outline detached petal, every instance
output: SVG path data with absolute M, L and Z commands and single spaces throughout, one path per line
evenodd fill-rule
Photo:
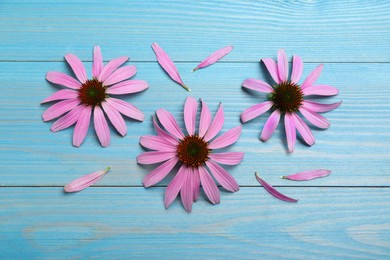
M 215 178 L 222 186 L 222 187 L 231 192 L 235 192 L 239 190 L 239 186 L 235 179 L 223 168 L 216 163 L 210 160 L 209 159 L 206 163 L 207 167 L 208 167 Z
M 312 86 L 306 87 L 303 91 L 304 96 L 314 95 L 325 96 L 330 96 L 337 95 L 338 93 L 338 89 L 334 87 L 326 85 L 315 85 L 317 86 Z
M 217 135 L 221 130 L 223 126 L 224 120 L 224 116 L 223 107 L 221 103 L 219 107 L 219 108 L 211 124 L 204 137 L 204 139 L 207 143 L 209 141 Z
M 236 127 L 232 129 L 231 129 L 222 135 L 213 140 L 209 145 L 209 148 L 212 149 L 218 149 L 226 147 L 236 142 L 239 138 L 241 134 L 242 128 L 242 126 L 240 125 Z
M 283 179 L 287 179 L 295 181 L 306 181 L 318 178 L 320 178 L 328 176 L 331 172 L 330 170 L 322 169 L 319 169 L 315 170 L 311 170 L 305 171 L 290 175 L 286 176 L 282 176 Z
M 73 90 L 67 89 L 63 89 L 56 92 L 42 101 L 41 104 L 45 103 L 59 100 L 74 99 L 78 98 L 78 92 Z
M 97 135 L 100 142 L 103 147 L 107 147 L 110 143 L 110 133 L 107 122 L 103 113 L 103 111 L 99 106 L 95 106 L 94 111 L 94 127 Z
M 76 124 L 73 135 L 73 145 L 76 147 L 80 147 L 80 146 L 84 140 L 87 134 L 90 122 L 92 107 L 90 106 L 81 105 L 81 108 L 80 115 Z
M 167 187 L 165 192 L 165 196 L 164 201 L 165 208 L 167 208 L 170 206 L 177 196 L 183 185 L 186 179 L 188 173 L 187 172 L 187 167 L 183 164 L 176 175 Z
M 77 192 L 89 187 L 101 179 L 110 169 L 110 167 L 105 168 L 107 169 L 91 173 L 81 177 L 74 180 L 70 183 L 65 186 L 64 189 L 65 192 Z
M 191 97 L 187 97 L 184 107 L 184 120 L 187 131 L 189 135 L 194 135 L 195 133 L 195 125 L 196 117 L 197 113 L 198 103 L 195 99 Z
M 96 46 L 94 47 L 93 58 L 92 73 L 93 77 L 97 79 L 99 76 L 104 65 L 103 64 L 103 60 L 101 50 L 99 46 Z
M 202 100 L 201 99 L 202 107 L 199 123 L 199 135 L 200 137 L 204 137 L 210 125 L 211 121 L 211 115 L 208 107 L 206 103 Z
M 101 72 L 98 78 L 99 81 L 104 82 L 112 73 L 129 59 L 128 57 L 124 56 L 117 58 L 112 60 L 105 65 L 101 71 Z
M 76 56 L 72 54 L 68 54 L 64 56 L 66 60 L 71 67 L 74 73 L 78 79 L 81 83 L 85 83 L 88 79 L 86 71 L 84 66 L 81 60 Z
M 267 69 L 273 79 L 277 84 L 281 83 L 281 82 L 278 75 L 278 70 L 276 62 L 273 59 L 269 58 L 265 58 L 261 60 L 263 62 Z
M 296 128 L 301 135 L 303 139 L 307 144 L 311 146 L 312 145 L 315 143 L 315 139 L 310 129 L 306 123 L 295 113 L 291 113 L 294 124 Z
M 197 169 L 199 169 L 199 174 L 201 183 L 204 191 L 208 198 L 212 204 L 219 204 L 220 202 L 220 193 L 218 188 L 214 181 L 208 172 L 205 167 L 201 166 Z
M 145 177 L 143 180 L 143 184 L 146 188 L 154 185 L 158 183 L 166 177 L 178 162 L 178 158 L 177 157 L 173 157 L 162 164 L 153 170 L 147 175 Z
M 309 109 L 314 112 L 327 112 L 335 109 L 339 107 L 342 103 L 342 101 L 336 103 L 328 104 L 323 104 L 305 100 L 304 99 L 302 107 Z
M 232 51 L 234 47 L 231 45 L 230 45 L 216 51 L 209 56 L 193 69 L 193 71 L 195 71 L 199 69 L 213 64 L 219 60 Z
M 254 105 L 248 108 L 241 113 L 241 121 L 244 123 L 249 121 L 263 114 L 269 110 L 273 106 L 273 102 L 269 101 L 267 101 L 262 103 Z
M 286 136 L 288 147 L 288 149 L 290 153 L 294 151 L 294 149 L 296 141 L 296 130 L 292 116 L 290 113 L 285 113 L 284 121 Z
M 316 126 L 322 129 L 325 129 L 329 127 L 330 125 L 329 121 L 327 119 L 320 115 L 308 109 L 306 109 L 303 107 L 302 106 L 299 110 L 304 117 L 311 123 Z
M 269 84 L 263 81 L 256 79 L 252 78 L 248 78 L 242 83 L 242 87 L 253 90 L 258 92 L 265 93 L 271 93 L 275 90 Z
M 172 114 L 168 111 L 164 109 L 158 109 L 156 112 L 158 118 L 160 122 L 169 133 L 173 135 L 177 138 L 179 139 L 183 139 L 185 136 L 181 130 L 177 122 Z
M 42 118 L 44 122 L 49 121 L 61 116 L 62 115 L 76 107 L 81 103 L 78 99 L 68 99 L 56 103 L 48 108 L 42 115 Z
M 266 141 L 270 138 L 276 129 L 279 123 L 281 114 L 280 114 L 279 110 L 275 110 L 270 116 L 266 122 L 264 126 L 261 134 L 260 139 L 265 142 Z
M 49 82 L 67 87 L 73 89 L 78 89 L 81 87 L 81 83 L 72 77 L 66 74 L 59 72 L 47 72 L 46 77 L 46 78 Z
M 122 114 L 128 117 L 139 121 L 143 121 L 144 119 L 144 114 L 136 107 L 129 103 L 119 99 L 113 98 L 107 98 L 106 101 L 110 106 Z
M 323 68 L 323 64 L 317 66 L 309 75 L 304 81 L 301 86 L 302 91 L 303 90 L 308 87 L 312 86 L 317 80 L 319 77 L 321 73 Z
M 288 80 L 288 72 L 289 74 L 288 67 L 288 63 L 285 51 L 283 50 L 285 49 L 282 49 L 278 51 L 277 59 L 278 59 L 277 67 L 278 65 L 278 71 L 279 79 L 283 82 Z
M 301 77 L 303 71 L 304 65 L 301 58 L 299 56 L 295 55 L 293 57 L 293 64 L 291 77 L 290 81 L 297 84 L 299 81 Z
M 105 86 L 109 86 L 125 80 L 132 77 L 136 74 L 137 70 L 136 71 L 136 66 L 132 65 L 130 66 L 124 66 L 114 71 L 103 83 Z
M 192 168 L 191 169 L 190 167 L 185 169 L 186 173 L 186 177 L 184 182 L 180 191 L 181 199 L 182 203 L 184 207 L 187 212 L 191 212 L 192 208 L 193 201 L 194 195 L 193 187 L 192 176 L 194 174 Z
M 116 95 L 129 94 L 141 92 L 149 87 L 147 82 L 142 80 L 127 80 L 122 82 L 121 82 L 114 85 L 108 88 L 106 93 Z
M 244 153 L 242 152 L 226 152 L 224 153 L 213 153 L 209 155 L 209 158 L 216 162 L 220 164 L 231 165 L 235 165 L 239 164 L 242 160 L 244 156 Z
M 141 153 L 141 154 L 137 156 L 137 163 L 142 164 L 153 164 L 163 162 L 173 158 L 176 157 L 176 151 L 149 151 L 147 152 Z
M 280 199 L 278 200 L 283 200 L 283 201 L 295 203 L 299 201 L 296 199 L 291 198 L 284 195 L 279 192 L 273 187 L 265 181 L 258 176 L 256 172 L 255 175 L 255 176 L 257 180 L 270 194 L 276 198 Z

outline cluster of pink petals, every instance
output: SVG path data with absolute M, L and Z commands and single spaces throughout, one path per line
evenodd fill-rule
M 315 139 L 308 125 L 301 117 L 302 116 L 307 119 L 310 123 L 319 128 L 324 129 L 328 128 L 330 125 L 329 121 L 317 113 L 328 112 L 340 106 L 341 102 L 330 104 L 322 104 L 307 100 L 303 100 L 302 104 L 299 109 L 300 114 L 293 112 L 287 112 L 284 116 L 284 123 L 288 147 L 289 152 L 293 152 L 296 141 L 296 130 L 300 133 L 305 143 L 311 146 L 315 143 Z M 288 81 L 298 84 L 303 71 L 303 63 L 300 57 L 295 55 L 293 56 L 291 76 L 289 80 L 289 74 L 288 61 L 284 50 L 279 50 L 277 57 L 277 62 L 270 58 L 261 59 L 276 84 Z M 308 96 L 330 96 L 338 94 L 338 90 L 332 86 L 326 85 L 316 85 L 315 83 L 319 77 L 324 66 L 319 64 L 307 77 L 300 86 L 305 99 Z M 260 137 L 261 141 L 267 141 L 272 135 L 276 129 L 282 116 L 282 112 L 275 108 L 271 114 L 265 124 Z M 241 117 L 242 122 L 246 122 L 255 118 L 263 114 L 273 108 L 273 101 L 267 101 L 251 107 L 242 112 Z M 244 81 L 242 87 L 263 93 L 273 93 L 274 89 L 271 85 L 261 80 L 249 78 Z
M 137 108 L 131 104 L 116 98 L 108 97 L 99 105 L 94 106 L 82 104 L 78 92 L 81 87 L 88 79 L 85 67 L 79 58 L 72 54 L 67 54 L 65 58 L 75 74 L 76 78 L 60 72 L 47 72 L 46 79 L 50 82 L 66 87 L 66 89 L 59 90 L 49 97 L 42 101 L 42 103 L 57 101 L 59 102 L 51 106 L 43 113 L 42 117 L 44 121 L 49 121 L 61 117 L 51 126 L 51 131 L 56 132 L 64 129 L 76 124 L 73 135 L 73 145 L 79 147 L 86 137 L 88 130 L 92 113 L 95 130 L 101 144 L 104 148 L 110 144 L 110 133 L 105 114 L 120 135 L 125 136 L 127 133 L 126 125 L 122 115 L 126 116 L 139 121 L 144 121 L 144 114 Z M 148 88 L 147 82 L 140 80 L 126 80 L 136 74 L 136 66 L 120 66 L 126 62 L 129 58 L 124 56 L 112 60 L 104 66 L 101 51 L 99 46 L 95 46 L 93 55 L 92 76 L 100 82 L 106 87 L 106 94 L 113 95 L 119 95 L 136 93 L 144 90 Z
M 241 125 L 234 128 L 217 137 L 223 126 L 224 120 L 223 108 L 221 103 L 213 121 L 208 106 L 204 101 L 201 101 L 201 109 L 198 130 L 196 132 L 196 122 L 198 106 L 198 102 L 193 97 L 188 97 L 184 106 L 184 121 L 187 132 L 190 136 L 197 135 L 207 142 L 209 148 L 213 151 L 208 155 L 208 159 L 205 164 L 197 167 L 189 167 L 180 162 L 177 152 L 177 147 L 182 139 L 186 137 L 171 113 L 163 109 L 156 110 L 157 118 L 163 127 L 163 129 L 153 117 L 153 123 L 158 136 L 142 136 L 139 143 L 144 147 L 151 150 L 140 154 L 137 158 L 137 162 L 141 164 L 151 164 L 162 163 L 144 178 L 143 183 L 145 187 L 149 187 L 159 182 L 165 178 L 178 163 L 180 167 L 177 173 L 166 189 L 164 203 L 166 208 L 168 208 L 180 192 L 182 203 L 185 209 L 190 212 L 192 208 L 192 204 L 197 200 L 200 192 L 200 185 L 202 185 L 204 191 L 211 203 L 216 204 L 220 203 L 220 192 L 213 178 L 214 177 L 222 187 L 231 192 L 235 192 L 239 190 L 239 186 L 234 178 L 222 167 L 218 164 L 231 165 L 236 165 L 240 163 L 245 153 L 239 152 L 231 152 L 215 153 L 216 149 L 224 148 L 231 145 L 237 141 L 241 133 Z

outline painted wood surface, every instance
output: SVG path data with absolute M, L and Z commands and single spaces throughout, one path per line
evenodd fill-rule
M 388 201 L 390 182 L 390 75 L 390 1 L 195 1 L 112 1 L 109 5 L 104 1 L 0 1 L 0 151 L 0 259 L 141 258 L 191 259 L 200 256 L 207 258 L 269 258 L 343 259 L 347 258 L 386 259 L 390 258 L 390 205 Z M 283 128 L 279 128 L 267 143 L 260 142 L 259 135 L 267 115 L 244 124 L 242 138 L 228 150 L 245 152 L 245 159 L 240 165 L 228 168 L 242 188 L 237 194 L 222 192 L 221 205 L 213 206 L 202 197 L 195 205 L 192 214 L 185 213 L 178 199 L 168 211 L 163 208 L 163 193 L 171 175 L 156 188 L 144 189 L 140 183 L 151 167 L 136 165 L 135 156 L 143 151 L 138 142 L 140 135 L 152 134 L 151 116 L 158 107 L 170 110 L 182 124 L 182 106 L 187 95 L 206 100 L 212 112 L 216 111 L 219 102 L 223 103 L 225 110 L 225 131 L 239 124 L 239 115 L 245 108 L 265 100 L 267 96 L 241 90 L 241 82 L 249 77 L 270 81 L 268 74 L 258 60 L 263 57 L 275 58 L 278 48 L 284 48 L 290 56 L 298 53 L 305 63 L 304 77 L 321 62 L 325 65 L 319 83 L 333 85 L 341 90 L 338 96 L 320 100 L 328 103 L 343 100 L 340 109 L 324 114 L 333 125 L 326 131 L 313 129 L 317 143 L 311 148 L 298 142 L 294 154 L 287 154 Z M 143 111 L 147 117 L 143 123 L 127 120 L 128 135 L 122 139 L 111 127 L 111 146 L 101 149 L 92 128 L 80 149 L 71 146 L 73 128 L 57 133 L 50 132 L 50 123 L 42 123 L 41 114 L 48 106 L 39 102 L 59 88 L 45 81 L 46 71 L 70 72 L 62 57 L 70 51 L 83 59 L 90 73 L 92 48 L 95 44 L 101 45 L 105 62 L 122 54 L 132 57 L 128 64 L 136 64 L 138 72 L 135 78 L 148 81 L 151 88 L 142 93 L 124 97 Z M 157 63 L 150 47 L 152 42 L 158 42 L 176 62 L 183 79 L 193 90 L 190 94 L 170 80 Z M 77 194 L 65 195 L 61 187 L 75 178 L 107 166 L 113 167 L 110 173 L 94 187 Z M 280 179 L 279 176 L 313 168 L 328 168 L 334 172 L 328 177 L 308 182 L 294 182 Z M 254 179 L 253 171 L 258 171 L 268 181 L 290 196 L 301 200 L 295 205 L 278 201 L 265 192 Z M 212 52 L 231 43 L 236 48 L 220 62 L 206 69 L 191 73 L 196 64 Z

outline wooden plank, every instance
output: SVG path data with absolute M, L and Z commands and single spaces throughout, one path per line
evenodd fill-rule
M 138 71 L 136 78 L 147 80 L 151 88 L 141 94 L 123 98 L 139 107 L 146 114 L 146 120 L 142 123 L 127 120 L 129 134 L 124 139 L 111 129 L 112 139 L 111 146 L 104 149 L 100 147 L 92 127 L 82 147 L 78 149 L 71 146 L 73 128 L 57 133 L 49 132 L 51 123 L 42 123 L 41 114 L 48 106 L 39 102 L 59 88 L 45 81 L 45 71 L 67 71 L 66 65 L 61 62 L 1 62 L 0 67 L 0 85 L 3 97 L 0 102 L 0 141 L 2 173 L 0 185 L 62 185 L 82 174 L 112 166 L 112 173 L 99 183 L 103 185 L 141 185 L 141 180 L 152 167 L 142 167 L 136 164 L 135 157 L 143 151 L 138 142 L 140 135 L 155 134 L 151 122 L 151 116 L 157 108 L 167 108 L 182 122 L 182 106 L 187 95 L 204 98 L 214 114 L 220 101 L 224 104 L 225 114 L 225 131 L 239 124 L 239 114 L 247 107 L 266 99 L 265 95 L 254 95 L 241 89 L 240 84 L 246 78 L 251 77 L 267 80 L 266 72 L 255 63 L 222 63 L 196 73 L 188 73 L 195 63 L 182 63 L 179 67 L 184 79 L 193 90 L 190 94 L 170 80 L 156 63 L 137 63 Z M 389 158 L 390 134 L 390 90 L 387 85 L 388 79 L 389 64 L 347 64 L 325 64 L 324 70 L 319 82 L 337 86 L 340 90 L 340 95 L 323 101 L 328 102 L 343 100 L 343 104 L 339 109 L 325 114 L 333 125 L 327 131 L 313 130 L 317 143 L 312 147 L 307 147 L 299 142 L 293 154 L 286 154 L 284 139 L 284 131 L 281 127 L 267 143 L 260 142 L 258 138 L 266 116 L 261 117 L 245 124 L 241 138 L 230 150 L 244 151 L 246 155 L 242 165 L 227 168 L 237 179 L 240 185 L 258 185 L 253 175 L 254 171 L 258 171 L 276 185 L 365 186 L 390 186 Z M 327 168 L 334 171 L 331 177 L 303 183 L 291 182 L 277 178 L 281 175 L 314 168 Z M 306 64 L 304 75 L 314 68 L 315 64 Z
M 237 194 L 223 193 L 221 205 L 212 206 L 202 197 L 195 205 L 191 214 L 186 213 L 177 199 L 168 210 L 164 209 L 162 202 L 163 188 L 92 188 L 77 194 L 63 194 L 61 188 L 0 188 L 0 248 L 3 259 L 48 258 L 121 258 L 174 259 L 197 259 L 201 254 L 203 258 L 256 259 L 262 258 L 317 259 L 344 259 L 348 258 L 385 259 L 390 257 L 390 224 L 389 220 L 390 206 L 388 199 L 390 192 L 389 188 L 283 188 L 282 191 L 301 200 L 296 204 L 291 204 L 274 199 L 261 188 L 242 188 Z
M 278 48 L 284 48 L 291 54 L 301 54 L 306 62 L 390 62 L 390 1 L 250 1 L 161 1 L 157 4 L 150 0 L 124 1 L 112 1 L 108 4 L 100 4 L 95 1 L 33 1 L 18 0 L 0 2 L 0 60 L 35 60 L 46 61 L 61 60 L 60 55 L 69 52 L 74 52 L 85 60 L 90 60 L 91 47 L 96 44 L 102 45 L 106 59 L 129 54 L 135 61 L 154 61 L 155 57 L 150 47 L 151 43 L 156 42 L 160 43 L 175 61 L 199 61 L 214 51 L 226 45 L 232 44 L 237 48 L 224 61 L 245 61 L 256 62 L 262 57 L 274 56 Z

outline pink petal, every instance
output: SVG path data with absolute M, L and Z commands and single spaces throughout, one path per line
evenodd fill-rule
M 337 108 L 341 105 L 342 101 L 336 103 L 328 104 L 323 104 L 304 100 L 302 106 L 303 107 L 307 109 L 309 109 L 314 112 L 327 112 L 333 110 Z
M 165 196 L 164 201 L 165 208 L 168 208 L 172 203 L 177 196 L 185 181 L 187 176 L 187 167 L 183 164 L 176 175 L 167 187 L 165 192 Z
M 161 151 L 176 151 L 176 146 L 170 143 L 160 136 L 147 135 L 145 136 L 141 136 L 140 139 L 140 144 L 144 147 L 152 150 Z
M 241 135 L 242 127 L 241 125 L 240 125 L 236 127 L 232 129 L 231 129 L 222 135 L 215 139 L 209 144 L 209 148 L 212 149 L 218 149 L 226 147 L 234 143 L 239 139 L 240 135 Z
M 330 96 L 337 95 L 338 93 L 338 89 L 334 87 L 326 85 L 315 85 L 317 86 L 312 86 L 306 87 L 303 91 L 304 96 L 315 95 L 326 96 Z
M 198 103 L 195 99 L 191 97 L 187 97 L 184 107 L 184 120 L 187 131 L 189 135 L 194 135 L 195 133 L 195 122 L 197 113 Z
M 301 89 L 304 90 L 304 89 L 313 85 L 319 77 L 322 71 L 323 67 L 322 63 L 321 65 L 317 66 L 310 74 L 301 85 Z
M 107 94 L 117 94 L 115 95 L 129 94 L 141 92 L 149 87 L 147 82 L 142 80 L 127 80 L 116 84 L 112 86 L 107 89 Z
M 231 165 L 235 165 L 239 164 L 242 160 L 244 156 L 244 153 L 242 152 L 226 152 L 224 153 L 213 153 L 208 156 L 211 159 L 216 162 L 220 164 Z
M 78 92 L 73 90 L 67 89 L 63 89 L 56 92 L 42 101 L 41 104 L 45 103 L 59 100 L 74 99 L 78 98 Z
M 176 157 L 176 151 L 150 151 L 142 153 L 141 154 L 137 156 L 137 163 L 142 164 L 153 164 L 163 162 L 168 160 L 174 157 Z
M 42 115 L 43 122 L 44 121 L 49 121 L 54 119 L 62 115 L 76 107 L 80 104 L 80 100 L 76 99 L 68 99 L 56 103 L 48 108 Z
M 262 59 L 262 61 L 265 65 L 267 69 L 271 76 L 277 84 L 281 83 L 281 81 L 279 80 L 277 64 L 276 63 L 273 59 L 269 58 L 266 58 Z
M 230 45 L 216 51 L 209 56 L 193 69 L 193 71 L 195 71 L 201 68 L 203 68 L 212 64 L 213 64 L 219 60 L 232 51 L 234 47 L 231 45 Z
M 137 70 L 136 71 L 136 66 L 132 65 L 130 66 L 124 66 L 114 71 L 103 83 L 105 86 L 109 86 L 125 80 L 132 77 L 136 74 Z
M 297 181 L 306 181 L 318 178 L 320 178 L 328 176 L 331 172 L 330 170 L 320 169 L 316 170 L 311 170 L 305 171 L 290 175 L 286 176 L 282 176 L 283 179 L 287 179 Z
M 104 66 L 98 78 L 99 81 L 104 82 L 112 73 L 129 59 L 128 57 L 124 56 L 117 58 L 112 60 Z
M 173 157 L 156 168 L 147 175 L 144 177 L 143 182 L 144 187 L 149 187 L 156 184 L 162 180 L 167 176 L 177 163 L 178 162 L 178 158 L 177 157 Z
M 107 98 L 106 101 L 110 106 L 122 114 L 128 117 L 139 121 L 143 121 L 144 119 L 144 114 L 137 108 L 133 105 L 122 100 L 114 98 Z
M 92 111 L 92 107 L 90 106 L 81 105 L 81 109 L 79 118 L 74 129 L 73 138 L 73 145 L 76 147 L 80 147 L 80 146 L 84 140 L 87 134 L 90 122 L 91 113 Z
M 288 147 L 288 149 L 290 153 L 294 151 L 294 149 L 296 141 L 296 130 L 292 116 L 290 113 L 285 113 L 284 121 L 286 136 Z
M 193 171 L 191 167 L 185 169 L 186 173 L 184 174 L 186 175 L 185 180 L 180 191 L 181 199 L 182 203 L 184 207 L 187 212 L 191 212 L 192 208 L 194 191 L 193 190 L 193 186 L 192 179 Z
M 77 192 L 89 187 L 101 179 L 110 169 L 110 167 L 108 167 L 104 170 L 102 170 L 88 174 L 74 180 L 70 183 L 66 185 L 65 184 L 64 191 L 67 192 Z
M 110 143 L 110 134 L 107 122 L 104 115 L 102 110 L 99 106 L 95 106 L 94 111 L 94 127 L 97 135 L 100 142 L 103 147 L 107 147 Z
M 260 139 L 265 142 L 266 141 L 271 137 L 279 123 L 281 114 L 280 114 L 279 110 L 275 110 L 269 117 L 266 122 L 264 126 L 261 134 Z
M 258 92 L 267 93 L 271 93 L 275 90 L 269 84 L 263 81 L 256 79 L 252 78 L 248 78 L 242 83 L 242 87 L 253 90 Z
M 273 102 L 269 101 L 265 101 L 267 102 L 262 102 L 264 103 L 257 104 L 248 108 L 241 113 L 241 121 L 244 123 L 253 119 L 263 114 L 269 110 L 273 105 Z
M 171 113 L 164 109 L 158 109 L 156 112 L 158 118 L 160 122 L 169 133 L 173 135 L 177 138 L 179 139 L 183 139 L 185 137 L 179 126 L 177 122 Z
M 216 163 L 210 160 L 209 159 L 206 163 L 207 167 L 208 167 L 215 178 L 225 189 L 231 192 L 235 192 L 239 190 L 239 186 L 234 178 L 224 169 Z
M 201 99 L 202 107 L 199 123 L 199 136 L 202 137 L 205 135 L 210 125 L 211 121 L 211 115 L 208 107 L 206 103 L 202 100 Z
M 208 198 L 212 204 L 219 204 L 220 202 L 220 193 L 218 188 L 214 181 L 208 172 L 205 167 L 202 166 L 198 168 L 199 170 L 199 174 L 201 183 L 204 191 Z
M 152 47 L 155 53 L 157 60 L 160 65 L 173 80 L 178 83 L 185 89 L 188 91 L 191 91 L 184 83 L 181 78 L 177 69 L 175 65 L 168 55 L 167 54 L 157 43 L 152 43 Z
M 174 137 L 173 136 L 162 129 L 160 127 L 157 123 L 155 117 L 153 116 L 152 118 L 153 124 L 158 135 L 159 136 L 160 136 L 166 141 L 174 145 L 180 144 L 179 143 L 179 141 Z
M 285 49 L 282 49 L 278 51 L 277 59 L 278 59 L 277 67 L 278 65 L 278 73 L 280 81 L 282 81 L 283 82 L 288 80 L 288 72 L 289 74 L 288 67 L 288 63 L 285 51 L 283 50 Z
M 298 202 L 298 200 L 288 197 L 284 195 L 279 192 L 273 187 L 265 181 L 258 176 L 256 172 L 255 174 L 256 178 L 259 183 L 273 196 L 278 199 L 281 200 L 288 202 L 292 202 L 294 203 Z
M 64 129 L 69 127 L 75 123 L 76 123 L 80 115 L 81 106 L 78 106 L 74 108 L 68 113 L 64 116 L 60 118 L 55 122 L 53 124 L 50 129 L 52 130 L 50 131 L 56 132 Z
M 102 107 L 104 111 L 107 115 L 109 119 L 115 128 L 120 134 L 120 135 L 125 136 L 127 133 L 127 128 L 125 122 L 123 118 L 118 111 L 111 106 L 107 101 L 101 103 Z
M 193 184 L 193 201 L 196 202 L 199 196 L 200 192 L 200 181 L 199 172 L 198 168 L 193 168 L 192 180 Z
M 310 129 L 304 121 L 295 113 L 291 113 L 294 124 L 296 128 L 301 135 L 303 139 L 307 144 L 311 146 L 312 145 L 315 143 L 315 139 Z
M 66 74 L 59 72 L 47 72 L 46 77 L 47 80 L 52 83 L 57 84 L 73 89 L 78 89 L 81 87 L 81 83 L 72 77 Z
M 99 46 L 95 46 L 94 49 L 93 58 L 92 73 L 93 77 L 97 79 L 99 76 L 104 65 L 103 64 L 103 60 L 101 50 Z
M 295 55 L 293 57 L 293 62 L 291 78 L 290 81 L 297 84 L 299 81 L 301 77 L 303 71 L 304 65 L 301 58 L 299 56 Z
M 223 126 L 224 120 L 224 116 L 223 107 L 221 103 L 220 104 L 219 108 L 211 124 L 204 137 L 204 139 L 207 143 L 209 141 L 217 135 L 221 130 Z
M 78 79 L 81 83 L 85 83 L 88 79 L 86 71 L 84 66 L 81 60 L 76 56 L 72 54 L 68 54 L 64 56 L 66 60 L 71 67 L 74 73 Z
M 301 107 L 299 110 L 304 117 L 310 122 L 314 125 L 322 129 L 325 129 L 329 127 L 330 125 L 329 121 L 325 118 L 317 113 L 305 108 Z

